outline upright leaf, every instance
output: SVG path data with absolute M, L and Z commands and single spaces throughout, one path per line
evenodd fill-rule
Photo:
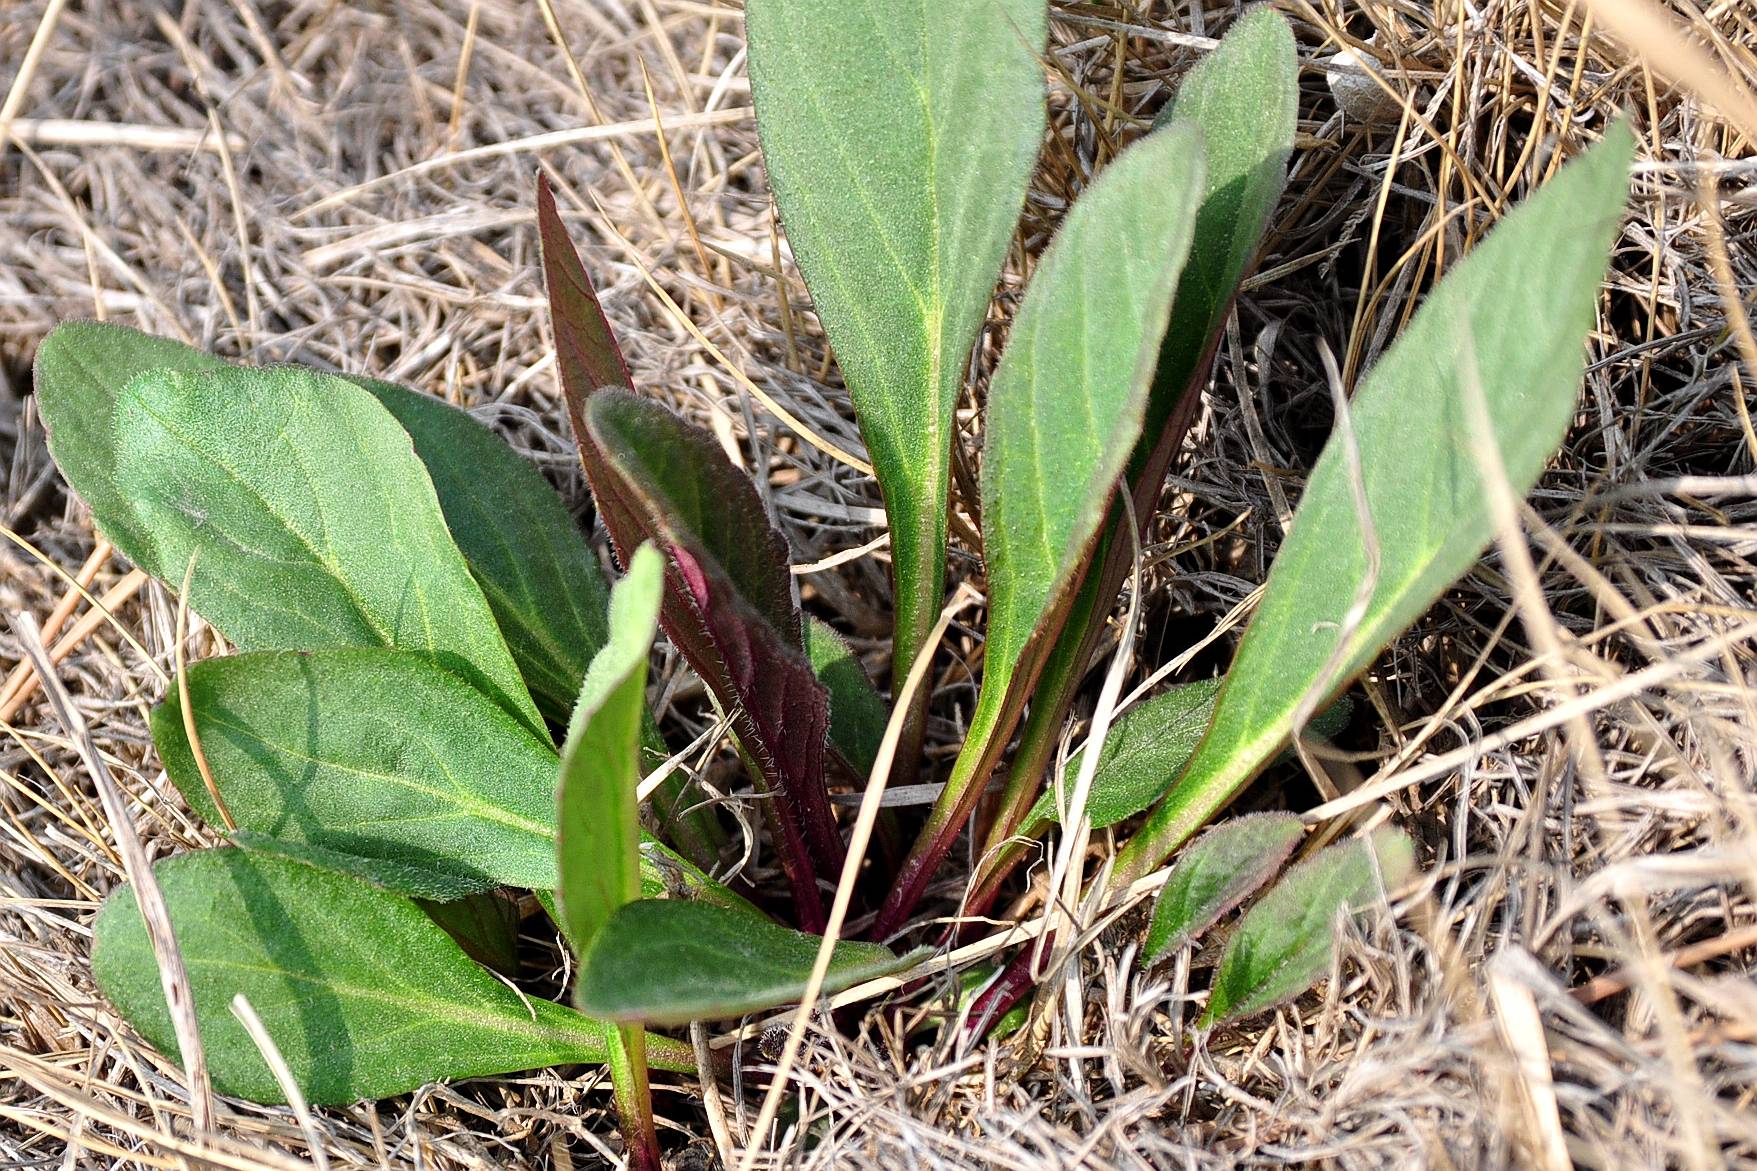
M 863 666 L 850 647 L 833 628 L 817 619 L 808 617 L 804 627 L 805 650 L 816 674 L 830 696 L 830 741 L 850 765 L 864 777 L 871 769 L 885 731 L 888 715 L 886 704 L 874 688 Z
M 292 862 L 232 848 L 181 855 L 154 866 L 184 959 L 210 1070 L 219 1091 L 267 1104 L 285 1100 L 259 1051 L 229 1010 L 233 996 L 242 992 L 259 1015 L 306 1097 L 315 1104 L 342 1104 L 400 1094 L 429 1082 L 492 1075 L 578 1062 L 604 1061 L 606 1026 L 554 1003 L 523 996 L 470 960 L 450 937 L 410 901 L 359 882 Z M 175 1039 L 154 956 L 131 886 L 112 893 L 93 923 L 93 971 L 100 990 L 160 1052 L 176 1053 Z M 695 1068 L 689 1045 L 652 1037 L 648 1046 L 653 1063 L 676 1071 Z
M 783 538 L 770 527 L 755 489 L 707 436 L 656 405 L 643 403 L 626 390 L 628 371 L 584 268 L 568 237 L 545 180 L 539 182 L 538 218 L 561 379 L 584 469 L 613 540 L 625 557 L 644 540 L 656 542 L 671 562 L 662 619 L 667 634 L 733 718 L 741 741 L 775 800 L 765 803 L 803 926 L 818 926 L 825 920 L 815 875 L 832 878 L 840 870 L 841 846 L 823 782 L 824 739 L 829 722 L 825 694 L 804 656 Z
M 599 566 L 560 498 L 533 467 L 465 412 L 404 387 L 362 377 L 342 376 L 374 395 L 408 432 L 430 477 L 447 525 L 488 602 L 524 679 L 546 716 L 564 719 L 591 656 L 603 641 L 607 592 Z M 116 484 L 116 449 L 112 415 L 118 394 L 136 375 L 160 369 L 194 373 L 228 368 L 232 364 L 179 342 L 100 322 L 70 322 L 56 328 L 39 347 L 35 373 L 36 396 L 49 431 L 51 451 L 69 482 L 91 506 L 100 528 L 123 553 L 140 564 L 147 546 Z M 167 580 L 180 583 L 181 570 Z
M 555 788 L 559 759 L 550 744 L 456 677 L 409 652 L 355 648 L 315 652 L 261 652 L 207 660 L 188 668 L 189 701 L 201 747 L 241 841 L 362 877 L 404 893 L 445 900 L 504 884 L 541 890 L 556 885 Z M 223 825 L 194 759 L 176 690 L 152 713 L 152 735 L 167 772 L 186 799 L 211 825 Z M 656 893 L 683 881 L 708 898 L 736 902 L 736 897 L 654 843 L 646 864 L 647 882 Z
M 846 380 L 879 480 L 890 524 L 897 597 L 896 676 L 906 673 L 941 605 L 953 415 L 970 349 L 983 322 L 1045 128 L 1041 54 L 1047 27 L 1045 0 L 846 5 L 835 0 L 751 0 L 746 7 L 750 76 L 768 177 L 795 257 Z
M 668 1025 L 729 1018 L 790 1003 L 802 997 L 821 942 L 817 936 L 790 930 L 760 918 L 693 901 L 641 900 L 624 906 L 615 913 L 585 958 L 575 999 L 583 1010 L 613 1020 Z M 836 946 L 822 991 L 828 994 L 911 967 L 925 957 L 925 951 L 899 956 L 877 943 L 842 942 Z
M 1286 163 L 1293 144 L 1298 94 L 1296 49 L 1285 21 L 1266 6 L 1246 14 L 1180 84 L 1176 99 L 1155 122 L 1158 128 L 1179 121 L 1202 130 L 1207 151 L 1207 177 L 1190 252 L 1177 289 L 1142 428 L 1127 470 L 1138 521 L 1144 527 L 1156 513 L 1165 475 L 1201 405 L 1200 389 L 1238 284 L 1251 265 L 1266 224 L 1285 183 Z M 1074 693 L 1103 632 L 1111 604 L 1131 568 L 1132 543 L 1122 531 L 1123 513 L 1114 510 L 1080 598 L 1050 655 L 1024 728 L 1001 809 L 983 850 L 989 853 L 1015 835 L 1073 702 Z M 984 906 L 979 897 L 969 903 L 970 914 L 980 914 Z
M 1138 475 L 1180 401 L 1204 372 L 1237 288 L 1254 259 L 1270 215 L 1285 185 L 1287 163 L 1292 151 L 1298 107 L 1298 61 L 1295 43 L 1285 18 L 1266 6 L 1243 15 L 1210 55 L 1195 66 L 1180 82 L 1174 102 L 1154 121 L 1157 129 L 1185 122 L 1201 129 L 1206 147 L 1207 174 L 1190 253 L 1179 280 L 1170 322 L 1162 345 L 1133 472 Z M 1157 476 L 1148 486 L 1156 497 L 1160 487 Z
M 580 955 L 586 954 L 615 910 L 641 897 L 639 810 L 636 791 L 640 780 L 640 748 L 648 658 L 657 627 L 663 589 L 664 560 L 651 545 L 641 545 L 631 558 L 626 576 L 613 588 L 609 616 L 609 640 L 593 661 L 582 686 L 561 756 L 557 850 L 561 880 L 559 904 L 567 939 Z M 649 1090 L 643 1035 L 638 1025 L 624 1024 L 609 1039 L 609 1063 L 620 1122 L 635 1171 L 659 1171 L 660 1159 Z
M 781 539 L 768 524 L 753 486 L 721 455 L 712 437 L 660 406 L 619 390 L 595 392 L 585 410 L 588 441 L 598 461 L 591 473 L 596 494 L 637 527 L 634 533 L 616 535 L 625 548 L 636 540 L 654 540 L 671 563 L 662 615 L 667 633 L 731 715 L 740 740 L 775 799 L 767 803 L 802 924 L 811 927 L 823 922 L 816 877 L 834 878 L 841 869 L 842 847 L 824 783 L 825 743 L 829 722 L 827 696 L 804 653 Z
M 570 942 L 583 953 L 615 909 L 641 896 L 639 864 L 640 829 L 636 791 L 640 780 L 639 745 L 648 656 L 655 636 L 663 584 L 663 561 L 652 547 L 643 545 L 632 558 L 627 575 L 613 590 L 610 614 L 610 638 L 593 662 L 582 686 L 560 759 L 558 860 L 560 874 L 559 903 Z
M 1406 880 L 1414 865 L 1414 844 L 1398 829 L 1383 826 L 1368 839 L 1356 839 L 1327 849 L 1295 867 L 1242 919 L 1223 954 L 1203 1020 L 1205 1024 L 1253 1015 L 1293 999 L 1310 987 L 1329 970 L 1337 920 L 1344 912 L 1362 909 Z
M 1633 138 L 1626 124 L 1618 124 L 1595 146 L 1517 208 L 1444 278 L 1354 396 L 1350 410 L 1359 453 L 1362 484 L 1381 559 L 1361 621 L 1348 621 L 1357 592 L 1368 578 L 1368 559 L 1346 450 L 1333 438 L 1314 469 L 1219 700 L 1213 725 L 1179 783 L 1120 857 L 1114 881 L 1122 883 L 1148 872 L 1227 803 L 1293 735 L 1292 719 L 1305 696 L 1334 694 L 1475 561 L 1492 537 L 1492 526 L 1462 402 L 1462 380 L 1474 369 L 1511 488 L 1522 495 L 1534 484 L 1573 419 L 1588 329 L 1624 202 Z
M 1058 634 L 1117 483 L 1140 431 L 1143 410 L 1205 177 L 1200 132 L 1181 126 L 1141 139 L 1113 160 L 1075 205 L 1037 267 L 988 395 L 982 487 L 989 612 L 981 690 L 967 738 L 943 794 L 878 923 L 881 935 L 897 927 L 966 819 L 1016 722 L 1046 648 Z
M 431 481 L 398 423 L 372 396 L 346 380 L 290 367 L 270 369 L 226 368 L 193 375 L 162 369 L 139 374 L 119 392 L 114 411 L 115 482 L 142 543 L 131 557 L 164 581 L 180 582 L 192 555 L 202 554 L 190 592 L 193 606 L 243 649 L 391 646 L 415 652 L 469 681 L 537 732 L 544 728 L 489 608 L 445 525 Z
M 1290 813 L 1261 813 L 1230 819 L 1208 830 L 1182 852 L 1157 899 L 1141 955 L 1145 965 L 1195 938 L 1269 880 L 1290 855 L 1305 833 L 1299 817 Z

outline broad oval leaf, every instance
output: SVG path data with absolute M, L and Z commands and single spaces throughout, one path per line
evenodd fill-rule
M 767 174 L 795 257 L 850 391 L 882 491 L 890 524 L 897 597 L 897 672 L 906 672 L 941 605 L 953 415 L 970 350 L 983 321 L 1020 211 L 1046 122 L 1041 54 L 1048 30 L 1044 0 L 849 5 L 835 0 L 751 0 L 746 7 L 750 77 Z
M 656 632 L 663 585 L 663 560 L 651 545 L 643 545 L 633 554 L 626 576 L 613 587 L 609 612 L 610 638 L 593 661 L 583 683 L 560 758 L 558 861 L 560 877 L 558 901 L 568 942 L 582 953 L 617 908 L 641 896 L 639 811 L 636 792 L 640 779 L 640 743 L 648 658 Z
M 618 389 L 596 391 L 584 406 L 587 440 L 581 445 L 596 494 L 608 513 L 623 517 L 634 531 L 613 535 L 624 549 L 652 539 L 671 562 L 662 617 L 666 632 L 732 717 L 739 739 L 774 798 L 767 804 L 801 924 L 814 929 L 824 921 L 816 878 L 834 879 L 841 869 L 842 845 L 825 786 L 825 753 L 829 719 L 827 695 L 804 652 L 782 538 L 769 525 L 753 486 L 720 452 L 712 437 L 665 407 Z
M 315 1104 L 341 1104 L 393 1095 L 433 1082 L 605 1059 L 607 1028 L 561 1005 L 521 995 L 470 960 L 452 939 L 411 901 L 355 880 L 285 860 L 231 848 L 185 854 L 154 865 L 187 971 L 206 1056 L 219 1091 L 266 1104 L 285 1100 L 256 1047 L 229 1009 L 233 996 L 242 993 L 260 1016 L 306 1097 Z M 147 1041 L 166 1054 L 178 1052 L 156 962 L 131 886 L 123 886 L 109 896 L 93 925 L 93 973 L 101 990 Z M 656 1036 L 649 1039 L 648 1057 L 663 1068 L 689 1071 L 695 1066 L 690 1046 Z
M 198 739 L 242 843 L 358 876 L 396 891 L 444 900 L 501 885 L 547 890 L 556 884 L 555 787 L 559 758 L 552 747 L 462 680 L 405 651 L 352 648 L 314 652 L 260 652 L 206 660 L 188 668 L 188 691 Z M 152 713 L 152 734 L 166 771 L 190 805 L 212 825 L 223 826 L 190 749 L 177 690 Z M 682 860 L 650 842 L 645 879 L 655 893 L 684 882 L 711 899 L 738 901 Z
M 1414 845 L 1406 835 L 1393 827 L 1381 827 L 1368 839 L 1356 839 L 1329 848 L 1289 870 L 1279 883 L 1243 917 L 1227 945 L 1213 983 L 1203 1024 L 1250 1016 L 1294 999 L 1329 971 L 1337 921 L 1344 912 L 1360 910 L 1405 881 L 1414 868 Z
M 1220 809 L 1288 742 L 1297 708 L 1308 695 L 1333 695 L 1479 558 L 1493 531 L 1462 400 L 1462 379 L 1474 368 L 1512 491 L 1528 492 L 1565 434 L 1574 415 L 1587 333 L 1626 195 L 1633 136 L 1623 123 L 1515 210 L 1447 274 L 1353 397 L 1351 409 L 1366 498 L 1381 558 L 1369 603 L 1359 624 L 1344 625 L 1369 570 L 1346 452 L 1334 437 L 1314 469 L 1220 696 L 1212 727 L 1177 785 L 1119 859 L 1113 882 L 1125 883 L 1149 871 Z
M 231 818 L 244 830 L 354 860 L 345 869 L 395 889 L 440 900 L 500 885 L 547 889 L 556 883 L 554 835 L 556 754 L 547 744 L 462 680 L 407 652 L 359 648 L 308 653 L 262 652 L 205 660 L 188 668 L 189 700 L 201 746 Z M 190 751 L 177 690 L 151 716 L 154 739 L 165 768 L 192 807 L 212 824 L 222 824 Z
M 804 628 L 805 650 L 815 672 L 829 694 L 830 704 L 829 740 L 848 763 L 863 777 L 870 772 L 880 746 L 889 717 L 886 703 L 873 686 L 864 667 L 842 636 L 826 623 L 808 615 Z
M 1046 652 L 1068 616 L 1114 490 L 1140 432 L 1145 403 L 1205 175 L 1199 130 L 1180 125 L 1136 142 L 1111 161 L 1075 204 L 1036 269 L 988 394 L 981 484 L 989 609 L 981 688 L 962 750 L 927 824 L 875 926 L 879 938 L 897 929 L 966 821 L 1016 722 Z
M 466 412 L 426 395 L 382 381 L 350 378 L 377 398 L 409 434 L 433 483 L 448 529 L 481 589 L 527 685 L 546 717 L 564 720 L 593 656 L 605 642 L 608 595 L 603 569 L 560 496 L 531 462 Z
M 244 650 L 384 645 L 417 653 L 464 678 L 541 735 L 545 729 L 484 597 L 446 527 L 430 478 L 398 422 L 371 395 L 345 379 L 285 366 L 271 369 L 227 368 L 193 375 L 162 369 L 137 375 L 118 394 L 113 415 L 116 479 L 144 541 L 136 562 L 162 580 L 180 582 L 192 556 L 201 553 L 190 600 L 198 611 Z
M 607 592 L 600 567 L 562 501 L 534 467 L 464 411 L 404 387 L 367 378 L 342 375 L 375 396 L 408 432 L 432 482 L 447 526 L 483 592 L 526 683 L 547 717 L 564 720 L 593 653 L 603 642 Z M 147 547 L 115 482 L 116 460 L 112 415 L 117 395 L 136 375 L 161 368 L 191 373 L 228 368 L 232 364 L 182 343 L 107 323 L 72 322 L 59 326 L 41 343 L 36 360 L 35 387 L 54 455 L 66 478 L 92 509 L 98 525 L 122 553 L 141 564 Z M 290 642 L 258 642 L 262 648 L 300 649 Z M 180 570 L 166 580 L 175 585 L 182 579 Z
M 1259 813 L 1231 819 L 1209 829 L 1182 852 L 1157 899 L 1141 955 L 1144 966 L 1195 938 L 1266 883 L 1288 858 L 1305 833 L 1299 816 L 1289 813 Z
M 761 918 L 689 900 L 642 900 L 624 905 L 614 914 L 584 958 L 575 1000 L 582 1010 L 607 1019 L 669 1026 L 728 1018 L 792 1003 L 802 997 L 820 945 L 820 937 L 787 929 Z M 825 995 L 911 967 L 925 957 L 925 951 L 899 956 L 877 943 L 839 942 L 822 989 Z
M 126 495 L 117 482 L 113 413 L 117 396 L 136 375 L 159 369 L 195 374 L 228 367 L 222 359 L 175 340 L 146 334 L 128 327 L 97 321 L 72 321 L 57 326 L 39 345 L 33 368 L 34 395 L 46 429 L 49 450 L 67 481 L 91 509 L 98 528 L 126 557 L 149 570 L 150 535 L 128 508 Z M 180 583 L 183 571 L 179 566 L 170 582 Z

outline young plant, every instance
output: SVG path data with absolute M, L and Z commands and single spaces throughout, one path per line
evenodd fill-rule
M 846 847 L 830 793 L 872 769 L 888 713 L 844 643 L 797 604 L 786 542 L 716 440 L 636 389 L 547 183 L 538 184 L 537 215 L 561 381 L 583 466 L 625 576 L 612 593 L 567 508 L 536 472 L 464 413 L 400 387 L 293 367 L 250 369 L 111 325 L 66 324 L 42 343 L 35 384 L 53 455 L 118 550 L 166 583 L 189 581 L 190 603 L 241 653 L 192 665 L 152 715 L 153 738 L 171 781 L 230 845 L 157 866 L 219 1088 L 267 1102 L 280 1090 L 228 1006 L 245 992 L 312 1102 L 384 1096 L 430 1081 L 581 1061 L 609 1063 L 631 1161 L 657 1165 L 646 1069 L 691 1069 L 691 1048 L 652 1030 L 778 1007 L 803 995 Z M 1248 15 L 1186 79 L 1167 115 L 1098 170 L 1034 268 L 986 395 L 979 499 L 987 602 L 980 692 L 941 795 L 896 874 L 873 862 L 872 941 L 837 944 L 825 991 L 908 969 L 919 957 L 891 951 L 1018 736 L 969 904 L 986 910 L 1028 840 L 1076 818 L 1125 834 L 1110 893 L 1159 867 L 1291 743 L 1347 721 L 1343 688 L 1481 554 L 1491 538 L 1464 397 L 1480 396 L 1513 490 L 1530 489 L 1573 415 L 1587 330 L 1622 205 L 1633 138 L 1621 125 L 1513 212 L 1446 276 L 1355 393 L 1314 472 L 1229 673 L 1177 686 L 1121 712 L 1095 754 L 1083 808 L 1043 782 L 1137 545 L 1198 402 L 1220 329 L 1281 192 L 1293 136 L 1297 59 L 1287 23 L 1263 9 Z M 749 0 L 750 61 L 762 146 L 795 255 L 842 369 L 890 518 L 896 602 L 893 678 L 919 657 L 942 602 L 956 405 L 1043 131 L 1043 0 L 847 9 L 828 0 Z M 1327 969 L 1336 916 L 1403 882 L 1414 865 L 1409 839 L 1383 830 L 1303 860 L 1238 923 L 1214 983 L 1209 1019 L 1233 1019 L 1294 997 Z M 787 925 L 714 878 L 725 828 L 681 790 L 687 777 L 641 779 L 665 754 L 644 705 L 648 649 L 660 629 L 703 682 L 749 772 L 787 894 Z M 1178 948 L 1261 889 L 1299 846 L 1304 823 L 1282 814 L 1232 821 L 1185 849 L 1156 910 L 1145 955 Z M 505 888 L 534 892 L 580 959 L 572 1007 L 522 997 L 469 958 L 449 929 L 486 957 L 501 930 L 479 900 Z M 169 1017 L 133 892 L 120 889 L 95 923 L 94 972 L 111 1001 L 160 1048 L 171 1044 Z M 903 772 L 920 768 L 921 707 L 900 715 Z M 641 791 L 670 792 L 641 825 Z

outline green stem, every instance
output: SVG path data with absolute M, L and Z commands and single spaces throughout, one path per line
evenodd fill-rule
M 617 1026 L 611 1039 L 609 1061 L 616 1108 L 627 1151 L 629 1171 L 661 1171 L 662 1165 L 652 1110 L 645 1051 L 645 1034 L 639 1026 Z

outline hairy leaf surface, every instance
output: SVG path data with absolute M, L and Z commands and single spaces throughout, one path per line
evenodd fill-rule
M 160 369 L 135 376 L 117 396 L 113 418 L 116 480 L 126 494 L 125 507 L 145 533 L 138 564 L 163 580 L 180 583 L 192 555 L 201 554 L 190 597 L 197 610 L 243 649 L 391 646 L 421 655 L 470 682 L 538 733 L 544 728 L 483 595 L 450 536 L 430 479 L 398 422 L 368 393 L 342 378 L 288 367 L 271 369 L 225 368 L 195 375 Z
M 980 3 L 842 3 L 837 0 L 752 0 L 746 7 L 751 85 L 768 176 L 794 255 L 844 375 L 878 476 L 891 528 L 898 617 L 896 660 L 901 678 L 934 620 L 941 601 L 953 415 L 969 353 L 982 323 L 1018 217 L 1046 122 L 1041 54 L 1048 27 L 1044 0 L 984 0 Z
M 1337 920 L 1345 911 L 1360 910 L 1405 881 L 1414 868 L 1414 844 L 1398 829 L 1383 826 L 1367 839 L 1356 839 L 1328 848 L 1293 868 L 1244 917 L 1229 940 L 1214 980 L 1204 1024 L 1244 1017 L 1285 1003 L 1308 989 L 1329 970 Z
M 1180 125 L 1137 142 L 1113 159 L 1071 209 L 1031 281 L 988 395 L 981 485 L 989 610 L 981 688 L 963 749 L 924 832 L 879 920 L 880 935 L 895 929 L 967 817 L 1015 724 L 1047 645 L 1059 634 L 1126 461 L 1140 433 L 1145 403 L 1205 176 L 1199 131 Z M 1025 654 L 1035 639 L 1034 663 Z
M 1290 813 L 1261 813 L 1230 819 L 1208 830 L 1183 850 L 1157 899 L 1140 958 L 1146 965 L 1199 935 L 1266 883 L 1288 858 L 1305 833 L 1299 817 Z
M 1125 710 L 1110 725 L 1088 797 L 1086 815 L 1094 829 L 1108 828 L 1149 808 L 1165 794 L 1187 764 L 1208 727 L 1222 683 L 1218 678 L 1174 686 Z M 1353 706 L 1345 695 L 1314 717 L 1306 729 L 1307 738 L 1326 739 L 1347 725 Z M 1025 822 L 1027 834 L 1041 832 L 1044 822 L 1060 822 L 1053 790 L 1039 798 Z M 1068 779 L 1077 775 L 1085 748 L 1069 757 L 1063 772 Z
M 794 1002 L 802 996 L 819 948 L 820 937 L 784 928 L 766 920 L 694 901 L 640 900 L 618 909 L 585 958 L 576 1000 L 583 1010 L 608 1019 L 667 1025 L 729 1018 Z M 843 941 L 837 945 L 822 991 L 827 994 L 908 968 L 921 960 L 925 952 L 899 956 L 881 945 Z
M 1298 61 L 1294 39 L 1285 18 L 1265 6 L 1246 14 L 1180 82 L 1174 101 L 1154 122 L 1158 129 L 1185 122 L 1201 129 L 1206 149 L 1206 179 L 1189 254 L 1178 283 L 1172 313 L 1159 356 L 1137 459 L 1143 461 L 1204 366 L 1240 283 L 1254 259 L 1270 215 L 1285 185 L 1287 162 L 1292 152 L 1298 103 Z
M 555 788 L 559 759 L 551 746 L 461 680 L 408 652 L 353 648 L 315 652 L 261 652 L 207 660 L 189 667 L 189 696 L 200 744 L 242 841 L 426 898 L 447 899 L 501 885 L 548 889 L 555 885 Z M 191 753 L 176 690 L 152 713 L 152 735 L 168 774 L 196 811 L 215 827 L 223 825 Z M 648 884 L 657 892 L 684 880 L 728 901 L 737 897 L 709 884 L 690 866 L 655 844 L 649 849 Z
M 234 994 L 243 993 L 260 1016 L 305 1095 L 313 1104 L 341 1104 L 396 1095 L 427 1083 L 605 1059 L 606 1026 L 555 1003 L 522 996 L 469 959 L 449 936 L 408 899 L 294 862 L 234 849 L 217 849 L 178 856 L 155 865 L 191 984 L 197 1018 L 216 1089 L 255 1101 L 275 1104 L 285 1099 L 260 1054 L 229 1008 Z M 131 886 L 112 893 L 94 922 L 93 971 L 101 990 L 147 1040 L 165 1054 L 178 1052 L 157 966 Z M 694 1069 L 691 1047 L 663 1038 L 650 1038 L 649 1056 L 665 1069 Z
M 1464 378 L 1475 377 L 1513 492 L 1528 493 L 1563 437 L 1575 411 L 1586 337 L 1623 206 L 1633 137 L 1623 123 L 1517 208 L 1444 278 L 1356 393 L 1350 407 L 1367 507 L 1381 562 L 1372 576 L 1347 453 L 1334 436 L 1314 469 L 1220 697 L 1212 726 L 1178 784 L 1119 859 L 1115 882 L 1143 875 L 1198 829 L 1288 742 L 1302 700 L 1336 693 L 1478 558 L 1492 537 L 1492 526 L 1463 404 Z M 1346 622 L 1363 583 L 1371 585 L 1370 599 L 1358 624 Z
M 564 719 L 592 654 L 603 641 L 607 592 L 600 567 L 560 498 L 532 465 L 465 412 L 426 395 L 379 380 L 342 375 L 377 398 L 409 434 L 433 484 L 447 526 L 483 592 L 529 689 L 546 715 Z M 58 327 L 39 347 L 35 378 L 39 403 L 50 432 L 50 448 L 68 481 L 91 507 L 99 527 L 126 556 L 144 566 L 150 548 L 116 484 L 116 447 L 112 416 L 118 394 L 136 375 L 161 369 L 192 373 L 230 368 L 231 363 L 178 342 L 103 322 L 71 322 Z M 259 643 L 260 649 L 300 649 L 297 645 Z M 165 579 L 174 586 L 181 581 L 181 570 Z

